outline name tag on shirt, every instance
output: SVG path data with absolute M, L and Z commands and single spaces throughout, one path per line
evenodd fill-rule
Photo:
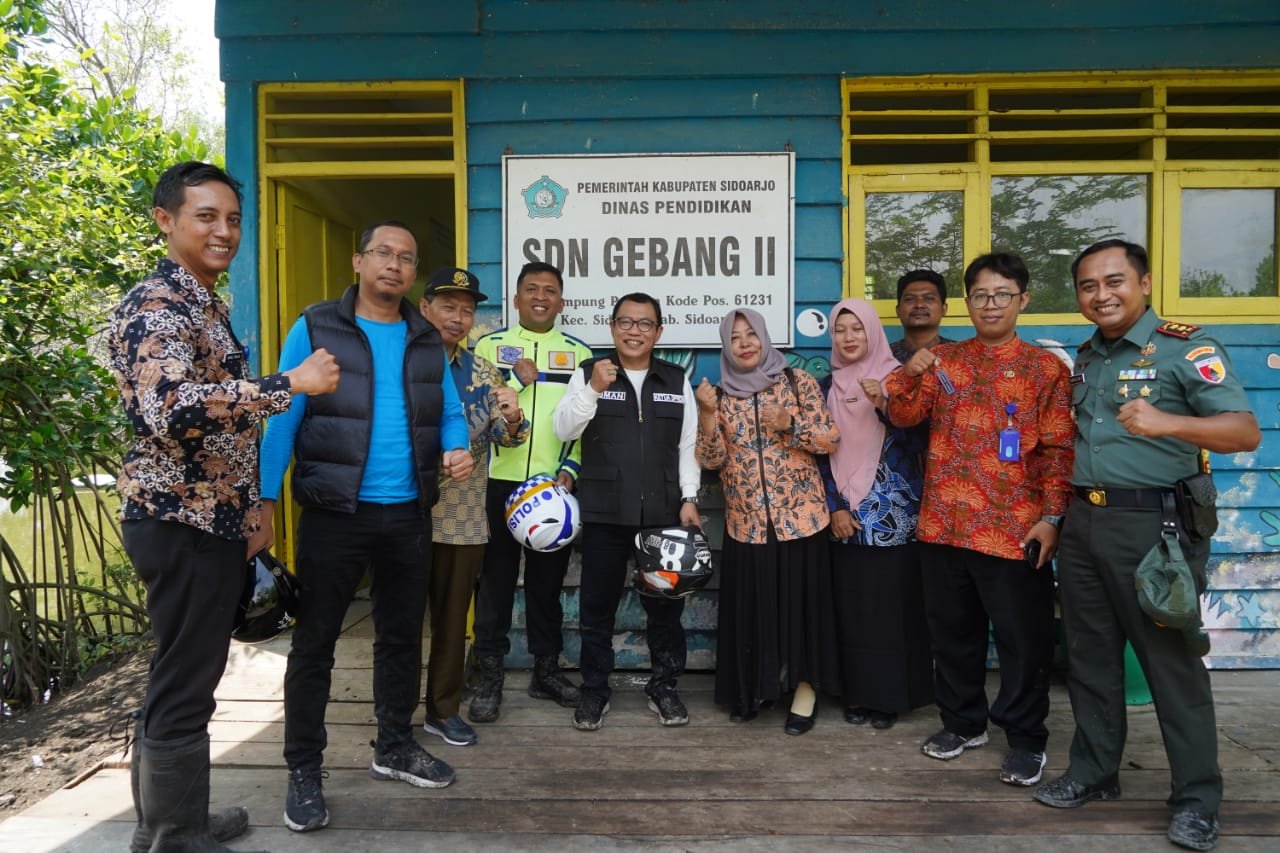
M 624 401 L 626 400 L 626 392 L 614 390 L 607 390 L 601 394 L 600 399 Z
M 684 395 L 680 394 L 656 393 L 652 396 L 655 402 L 661 402 L 682 404 L 686 401 Z

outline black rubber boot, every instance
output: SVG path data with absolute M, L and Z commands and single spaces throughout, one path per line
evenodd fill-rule
M 142 712 L 137 710 L 131 715 L 134 722 L 134 735 L 126 749 L 131 749 L 131 787 L 137 822 L 130 846 L 130 853 L 147 853 L 151 848 L 151 834 L 144 821 L 140 791 L 141 742 L 143 735 Z M 217 841 L 226 841 L 241 835 L 248 827 L 249 815 L 245 807 L 233 806 L 208 815 L 210 835 Z
M 201 732 L 184 738 L 162 741 L 143 739 L 139 746 L 139 795 L 146 829 L 152 840 L 150 850 L 156 853 L 234 853 L 216 841 L 210 833 L 208 809 L 210 768 L 208 734 Z
M 476 661 L 479 674 L 479 683 L 469 708 L 468 715 L 472 723 L 484 723 L 496 721 L 499 715 L 499 707 L 501 703 L 504 677 L 502 657 L 497 656 L 479 656 Z
M 540 699 L 550 699 L 567 708 L 576 708 L 579 704 L 581 696 L 579 688 L 568 681 L 566 677 L 561 673 L 557 656 L 536 656 L 528 692 L 529 697 Z

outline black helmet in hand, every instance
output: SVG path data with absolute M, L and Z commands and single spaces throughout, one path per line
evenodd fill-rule
M 262 642 L 273 638 L 293 625 L 298 607 L 300 588 L 296 579 L 279 560 L 265 549 L 249 560 L 245 567 L 245 583 L 237 609 L 236 623 L 231 635 L 233 639 L 248 643 Z
M 677 526 L 673 527 L 640 529 L 635 538 L 636 572 L 632 583 L 641 594 L 655 597 L 676 598 L 685 597 L 706 586 L 713 574 L 710 546 L 702 530 L 692 526 Z

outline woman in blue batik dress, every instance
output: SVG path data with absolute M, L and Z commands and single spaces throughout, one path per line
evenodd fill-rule
M 886 729 L 896 722 L 898 714 L 933 702 L 932 658 L 924 607 L 920 561 L 914 536 L 922 487 L 922 459 L 927 447 L 928 424 L 904 430 L 887 424 L 882 379 L 898 366 L 874 308 L 865 300 L 847 299 L 836 304 L 830 313 L 832 375 L 821 382 L 832 418 L 843 436 L 832 455 L 819 458 L 831 514 L 832 557 L 846 722 Z

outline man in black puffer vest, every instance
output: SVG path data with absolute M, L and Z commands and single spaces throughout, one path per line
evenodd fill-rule
M 376 779 L 397 779 L 421 787 L 443 787 L 453 782 L 453 770 L 417 745 L 410 724 L 420 696 L 421 645 L 431 554 L 430 510 L 437 498 L 437 473 L 464 481 L 474 466 L 461 404 L 445 363 L 441 335 L 403 296 L 414 280 L 418 260 L 416 240 L 405 224 L 386 220 L 364 231 L 352 263 L 359 280 L 338 299 L 311 305 L 289 333 L 281 352 L 280 365 L 292 364 L 321 346 L 335 355 L 343 376 L 332 395 L 296 398 L 290 410 L 268 429 L 261 452 L 265 518 L 270 519 L 290 457 L 294 458 L 293 495 L 303 509 L 298 529 L 297 569 L 303 592 L 285 678 L 285 756 L 290 772 L 284 819 L 286 826 L 302 833 L 328 824 L 322 789 L 322 759 L 327 740 L 324 724 L 336 643 L 348 605 L 366 568 L 371 569 L 374 634 L 373 690 L 378 728 L 370 774 Z
M 615 614 L 625 585 L 627 565 L 636 532 L 643 527 L 684 525 L 701 526 L 696 501 L 700 485 L 700 469 L 695 459 L 697 409 L 687 377 L 678 366 L 651 356 L 662 331 L 661 303 L 649 294 L 631 293 L 615 302 L 610 322 L 616 353 L 586 362 L 574 376 L 553 415 L 556 432 L 563 442 L 582 437 L 582 467 L 576 490 L 584 519 L 580 594 L 581 668 L 583 679 L 580 703 L 572 722 L 577 729 L 594 730 L 601 728 L 611 694 L 607 679 L 614 666 L 612 639 Z M 651 708 L 664 726 L 686 725 L 689 716 L 676 691 L 676 680 L 684 672 L 687 650 L 681 619 L 684 599 L 641 597 L 647 616 L 647 637 L 653 673 L 646 689 Z

